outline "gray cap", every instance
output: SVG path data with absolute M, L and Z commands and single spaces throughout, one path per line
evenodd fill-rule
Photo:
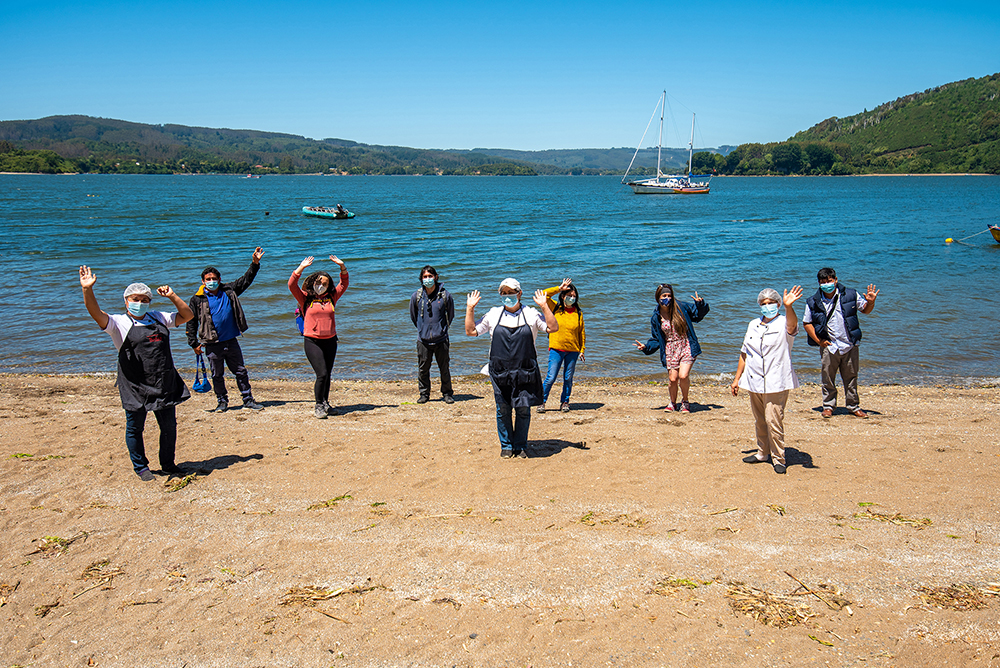
M 123 298 L 125 299 L 134 294 L 140 294 L 152 298 L 152 291 L 145 283 L 132 283 L 123 291 Z
M 782 301 L 781 296 L 775 289 L 768 288 L 761 291 L 758 296 L 757 303 L 760 304 L 766 299 L 775 301 L 780 305 Z

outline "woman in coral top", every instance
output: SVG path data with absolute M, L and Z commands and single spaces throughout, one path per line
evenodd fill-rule
M 338 342 L 335 321 L 335 305 L 349 285 L 349 278 L 346 266 L 338 257 L 331 255 L 329 259 L 340 267 L 339 281 L 334 288 L 331 276 L 326 271 L 316 271 L 305 278 L 300 289 L 298 281 L 304 270 L 313 264 L 314 256 L 305 257 L 289 278 L 288 288 L 297 301 L 304 320 L 303 333 L 305 353 L 316 374 L 314 389 L 315 405 L 314 416 L 319 419 L 326 419 L 331 410 L 328 400 L 332 371 L 336 355 Z
M 577 290 L 570 278 L 566 278 L 560 285 L 544 291 L 550 308 L 559 326 L 558 331 L 549 334 L 549 354 L 547 375 L 543 383 L 543 402 L 547 400 L 551 389 L 558 375 L 559 369 L 563 366 L 563 384 L 560 402 L 560 410 L 565 412 L 570 410 L 569 400 L 578 359 L 585 359 L 585 328 Z M 537 408 L 537 412 L 545 412 L 544 403 Z M 558 301 L 552 299 L 558 293 Z

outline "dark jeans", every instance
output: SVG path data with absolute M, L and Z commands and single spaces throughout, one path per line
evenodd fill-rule
M 337 337 L 326 339 L 320 339 L 309 337 L 303 337 L 305 353 L 316 375 L 316 380 L 314 386 L 315 403 L 319 404 L 328 401 L 332 372 L 337 351 L 338 341 Z
M 441 391 L 444 396 L 453 395 L 453 390 L 451 380 L 450 368 L 449 341 L 447 340 L 434 344 L 426 344 L 418 339 L 417 343 L 418 365 L 418 386 L 420 395 L 426 397 L 430 396 L 430 372 L 432 360 L 436 359 L 441 378 Z
M 500 396 L 495 394 L 498 436 L 502 450 L 511 450 L 516 453 L 524 449 L 526 445 L 531 417 L 530 407 L 519 407 L 515 409 L 504 401 Z
M 139 472 L 149 467 L 149 462 L 145 453 L 143 434 L 147 413 L 147 409 L 140 409 L 135 411 L 126 411 L 126 425 L 125 438 L 130 457 L 135 471 Z M 175 448 L 177 431 L 176 414 L 174 405 L 153 412 L 160 429 L 159 442 L 159 460 L 161 469 L 174 469 Z
M 564 369 L 561 397 L 561 403 L 568 403 L 572 388 L 576 364 L 580 356 L 580 352 L 572 352 L 550 349 L 549 354 L 547 375 L 543 383 L 543 398 L 546 402 L 551 389 L 558 375 L 559 368 L 562 364 Z
M 244 402 L 252 398 L 251 387 L 241 348 L 237 338 L 220 342 L 203 344 L 211 368 L 213 389 L 217 397 L 229 399 L 224 379 L 225 366 L 228 366 L 234 376 Z

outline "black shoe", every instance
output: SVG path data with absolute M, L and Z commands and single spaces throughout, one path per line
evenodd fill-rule
M 761 460 L 756 457 L 756 455 L 750 455 L 743 458 L 742 461 L 749 464 L 764 463 L 769 463 L 770 459 Z
M 456 402 L 452 395 L 443 395 L 443 399 L 444 403 L 448 404 L 452 404 Z
M 228 409 L 228 398 L 219 398 L 216 408 L 209 412 L 221 413 L 225 413 Z
M 154 476 L 148 468 L 145 468 L 136 472 L 141 481 L 145 482 L 149 482 L 154 480 Z
M 416 402 L 418 404 L 424 404 L 428 402 L 430 397 L 421 395 Z
M 248 409 L 254 411 L 260 411 L 264 410 L 264 406 L 256 401 L 252 397 L 244 401 L 243 408 Z
M 513 456 L 513 451 L 509 449 L 502 449 L 500 455 L 501 458 L 506 458 L 504 459 L 512 458 Z
M 525 450 L 516 450 L 518 451 L 514 451 L 514 456 L 518 458 L 527 458 L 527 455 Z
M 161 467 L 161 471 L 166 474 L 173 476 L 182 476 L 187 475 L 187 471 L 184 469 L 175 465 L 168 467 Z
M 780 474 L 785 474 L 786 472 L 786 466 L 781 464 L 776 464 L 773 466 L 775 473 Z

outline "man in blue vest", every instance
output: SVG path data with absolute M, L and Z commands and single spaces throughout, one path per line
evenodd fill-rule
M 879 290 L 871 283 L 863 296 L 853 289 L 839 286 L 835 271 L 829 267 L 818 271 L 819 290 L 807 300 L 803 322 L 809 344 L 820 348 L 823 401 L 822 417 L 830 418 L 836 405 L 837 395 L 836 377 L 839 372 L 844 385 L 846 407 L 851 414 L 860 418 L 867 418 L 867 414 L 860 408 L 857 381 L 859 365 L 859 343 L 863 339 L 857 312 L 868 314 L 873 310 Z

